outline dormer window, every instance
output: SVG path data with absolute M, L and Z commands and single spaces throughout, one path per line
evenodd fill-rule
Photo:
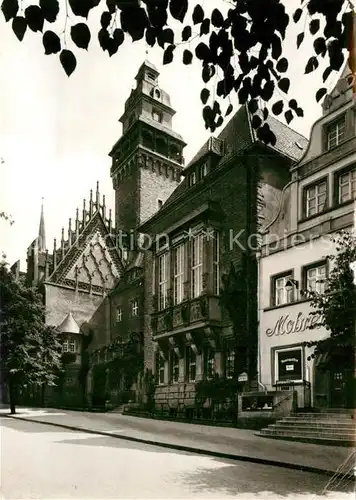
M 197 173 L 193 172 L 189 174 L 188 179 L 188 185 L 189 187 L 193 186 L 196 182 L 196 174 Z
M 162 122 L 162 113 L 158 112 L 160 111 L 154 110 L 152 112 L 152 116 L 153 120 L 154 120 L 160 123 Z
M 208 162 L 203 163 L 200 167 L 200 179 L 203 179 L 208 173 Z
M 345 134 L 345 116 L 342 117 L 329 124 L 327 127 L 327 149 L 329 150 L 337 146 L 344 140 Z

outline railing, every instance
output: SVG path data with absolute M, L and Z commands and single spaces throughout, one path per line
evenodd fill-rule
M 200 297 L 169 307 L 162 311 L 156 312 L 151 315 L 151 324 L 153 331 L 157 334 L 187 326 L 192 323 L 211 320 L 216 321 L 221 321 L 221 310 L 218 297 L 202 295 Z

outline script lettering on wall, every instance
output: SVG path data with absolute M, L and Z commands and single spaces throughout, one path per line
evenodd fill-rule
M 303 332 L 306 330 L 316 328 L 320 328 L 321 315 L 311 315 L 313 314 L 306 315 L 301 312 L 299 312 L 296 319 L 292 319 L 289 314 L 280 316 L 275 325 L 271 328 L 267 328 L 265 333 L 269 337 L 282 335 L 287 334 L 291 334 Z

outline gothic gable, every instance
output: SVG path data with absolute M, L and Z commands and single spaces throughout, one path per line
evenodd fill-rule
M 55 284 L 62 285 L 84 291 L 98 293 L 102 294 L 114 288 L 116 285 L 122 273 L 123 267 L 120 257 L 112 239 L 99 213 L 97 212 L 77 240 L 72 244 L 54 272 L 53 272 L 48 281 Z

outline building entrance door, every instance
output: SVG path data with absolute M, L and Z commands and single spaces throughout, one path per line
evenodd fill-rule
M 333 408 L 352 408 L 354 404 L 352 393 L 353 385 L 353 375 L 352 370 L 338 368 L 333 369 L 330 373 L 331 378 L 330 383 L 330 406 Z

